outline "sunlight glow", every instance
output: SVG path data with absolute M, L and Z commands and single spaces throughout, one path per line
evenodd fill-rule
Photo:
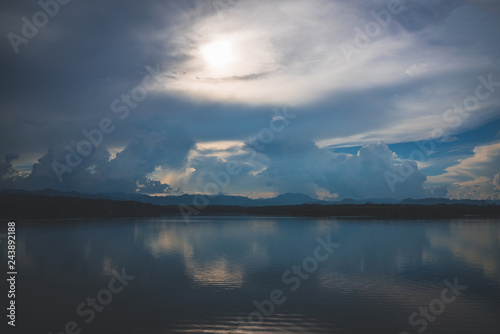
M 224 66 L 231 62 L 233 58 L 231 46 L 229 42 L 225 41 L 216 41 L 204 46 L 201 50 L 202 54 L 205 60 L 210 66 L 219 68 Z

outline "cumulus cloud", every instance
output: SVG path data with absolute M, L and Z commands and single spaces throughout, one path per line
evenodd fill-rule
M 13 180 L 19 176 L 19 174 L 13 167 L 12 162 L 20 157 L 18 156 L 20 155 L 13 153 L 9 153 L 11 154 L 6 154 L 3 161 L 0 161 L 0 186 L 4 186 L 10 184 Z
M 464 181 L 483 176 L 492 178 L 499 172 L 500 160 L 500 142 L 499 142 L 478 146 L 473 149 L 473 154 L 471 157 L 464 159 L 457 164 L 447 168 L 445 173 L 443 175 L 437 176 L 432 179 L 433 182 L 443 182 Z
M 450 188 L 450 196 L 456 198 L 489 199 L 500 199 L 500 189 L 499 185 L 500 179 L 500 142 L 475 147 L 472 156 L 461 161 L 459 163 L 445 169 L 445 173 L 437 176 L 429 177 L 429 181 L 436 184 L 453 184 Z
M 162 193 L 172 191 L 169 185 L 150 178 L 150 174 L 158 167 L 177 169 L 184 167 L 188 152 L 194 144 L 193 140 L 184 134 L 180 133 L 169 135 L 165 133 L 153 133 L 146 135 L 138 136 L 122 151 L 116 154 L 115 158 L 110 160 L 110 154 L 102 145 L 92 154 L 87 158 L 80 156 L 81 161 L 76 154 L 77 142 L 65 143 L 51 146 L 47 153 L 34 164 L 31 174 L 24 178 L 7 176 L 2 185 L 3 188 L 21 188 L 33 190 L 48 188 L 66 191 L 77 191 L 91 193 L 116 192 L 131 193 L 135 192 L 150 193 Z M 54 163 L 57 163 L 58 172 L 54 168 Z M 75 163 L 70 165 L 68 161 Z
M 363 199 L 370 198 L 405 198 L 442 197 L 446 195 L 446 188 L 424 189 L 426 176 L 419 170 L 416 161 L 402 160 L 383 143 L 368 145 L 361 148 L 356 155 L 337 153 L 317 146 L 313 141 L 289 138 L 274 141 L 260 151 L 256 150 L 254 145 L 248 143 L 244 146 L 235 146 L 232 151 L 221 149 L 219 154 L 205 154 L 199 150 L 192 154 L 188 163 L 189 171 L 175 184 L 196 192 L 204 192 L 204 186 L 215 181 L 220 173 L 226 171 L 228 164 L 238 164 L 239 172 L 230 178 L 226 186 L 222 189 L 224 193 L 241 194 L 251 192 L 273 194 L 290 192 L 307 194 L 313 197 L 327 197 Z M 409 167 L 414 170 L 408 172 Z M 405 177 L 401 177 L 402 172 Z
M 367 145 L 361 148 L 356 155 L 341 154 L 318 148 L 313 142 L 276 143 L 271 149 L 273 153 L 266 153 L 270 160 L 270 166 L 259 174 L 268 180 L 279 192 L 296 191 L 308 193 L 321 189 L 326 189 L 332 194 L 337 194 L 342 198 L 350 197 L 359 199 L 368 198 L 422 198 L 430 194 L 422 187 L 427 177 L 418 170 L 416 162 L 407 160 L 402 160 L 383 143 Z M 414 172 L 409 173 L 391 188 L 391 182 L 390 176 L 400 175 L 401 168 L 408 168 L 410 165 Z
M 479 177 L 473 180 L 464 182 L 457 182 L 454 187 L 452 194 L 454 198 L 463 199 L 487 199 L 496 200 L 500 199 L 500 186 L 498 182 L 500 178 L 500 172 L 493 179 L 488 177 Z
M 4 157 L 4 161 L 0 162 L 0 176 L 8 175 L 14 173 L 15 171 L 12 167 L 12 162 L 20 157 L 18 156 L 20 155 L 13 153 L 9 153 L 11 154 L 6 154 Z

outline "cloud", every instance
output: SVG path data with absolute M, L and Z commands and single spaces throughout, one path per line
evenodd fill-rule
M 4 157 L 4 161 L 0 161 L 0 184 L 2 183 L 4 179 L 9 179 L 13 177 L 17 176 L 17 171 L 13 168 L 12 163 L 15 160 L 19 158 L 19 154 L 9 153 L 11 154 L 6 154 Z
M 460 139 L 454 136 L 448 136 L 441 139 L 442 144 L 443 143 L 448 143 L 453 142 L 458 140 Z
M 290 138 L 282 138 L 274 141 L 258 152 L 250 142 L 243 147 L 239 146 L 220 150 L 219 154 L 197 150 L 191 153 L 188 165 L 189 170 L 171 186 L 180 186 L 186 191 L 203 192 L 206 185 L 214 182 L 219 174 L 225 171 L 229 163 L 236 163 L 240 167 L 240 172 L 230 178 L 222 192 L 234 194 L 257 193 L 284 193 L 288 192 L 308 194 L 313 197 L 329 197 L 365 199 L 370 198 L 404 198 L 441 197 L 446 195 L 446 188 L 424 189 L 426 176 L 418 170 L 417 162 L 401 159 L 383 143 L 368 145 L 361 148 L 356 155 L 337 153 L 317 146 L 313 141 Z M 392 190 L 387 178 L 387 172 L 399 176 L 400 170 L 410 166 L 415 169 L 413 173 L 395 184 Z
M 259 174 L 271 182 L 278 192 L 302 192 L 310 194 L 319 189 L 325 189 L 332 194 L 337 194 L 342 198 L 350 197 L 359 199 L 368 198 L 419 198 L 428 196 L 430 194 L 422 187 L 427 177 L 419 171 L 416 162 L 407 160 L 402 160 L 383 143 L 367 145 L 361 148 L 356 155 L 334 153 L 325 149 L 321 149 L 311 142 L 293 142 L 278 143 L 270 149 L 275 153 L 265 153 L 271 160 L 268 168 Z M 404 164 L 410 164 L 415 171 L 401 182 L 396 184 L 393 192 L 387 180 L 387 172 L 397 175 Z
M 20 159 L 0 161 L 0 172 L 5 175 L 1 185 L 31 188 L 52 187 L 85 191 L 172 191 L 172 187 L 188 191 L 201 190 L 210 179 L 209 172 L 223 167 L 227 159 L 241 161 L 243 170 L 226 191 L 238 193 L 270 193 L 295 190 L 314 194 L 339 195 L 355 197 L 375 194 L 379 184 L 380 196 L 390 195 L 379 178 L 369 173 L 367 165 L 377 173 L 382 165 L 393 171 L 403 159 L 384 155 L 383 150 L 366 158 L 372 144 L 380 141 L 389 144 L 429 139 L 437 128 L 448 139 L 497 119 L 500 102 L 497 86 L 491 95 L 457 125 L 444 119 L 445 113 L 475 92 L 480 76 L 487 78 L 491 73 L 495 82 L 500 81 L 500 22 L 496 16 L 499 1 L 401 0 L 403 11 L 391 16 L 391 22 L 361 46 L 355 44 L 377 20 L 372 14 L 387 11 L 388 0 L 325 0 L 227 1 L 227 7 L 216 1 L 178 1 L 152 0 L 145 3 L 128 0 L 111 0 L 104 3 L 72 2 L 15 56 L 6 38 L 0 52 L 1 63 L 6 65 L 0 80 L 5 93 L 0 105 L 0 157 L 15 151 Z M 287 131 L 306 160 L 282 143 L 275 146 L 286 151 L 281 155 L 270 147 L 249 164 L 241 145 L 248 137 L 269 124 L 270 110 L 277 105 L 295 105 L 297 120 Z M 117 130 L 102 143 L 107 147 L 80 165 L 60 185 L 50 165 L 55 161 L 65 161 L 65 147 L 83 139 L 82 130 L 95 128 L 103 117 L 112 118 Z M 159 65 L 168 77 L 162 87 L 148 95 L 123 123 L 110 108 L 111 103 L 140 83 L 146 73 L 144 67 Z M 238 142 L 240 146 L 232 148 L 189 148 L 195 141 L 174 143 L 168 149 L 155 135 L 140 139 L 145 133 L 162 135 L 162 129 L 189 128 L 197 143 L 216 142 Z M 22 17 L 33 13 L 18 1 L 7 0 L 1 3 L 1 32 L 20 31 Z M 203 47 L 217 41 L 226 41 L 232 54 L 226 66 L 214 66 L 201 55 Z M 396 194 L 418 196 L 427 191 L 420 188 L 424 175 L 418 172 Z M 328 152 L 328 148 L 364 146 L 369 148 L 354 156 Z M 367 182 L 366 191 L 352 192 L 342 174 L 363 188 L 363 178 L 374 178 Z M 31 176 L 18 178 L 17 171 L 34 164 Z M 346 57 L 341 47 L 342 43 L 356 46 L 356 51 Z M 288 160 L 305 170 L 303 177 L 284 162 Z M 474 178 L 464 178 L 453 182 L 467 182 Z M 279 176 L 272 181 L 270 172 Z M 452 110 L 452 116 L 462 115 Z
M 168 64 L 177 72 L 159 92 L 170 96 L 182 96 L 190 102 L 232 104 L 254 107 L 276 104 L 296 105 L 311 113 L 311 118 L 321 118 L 323 123 L 331 125 L 332 129 L 321 127 L 315 130 L 318 146 L 360 146 L 380 141 L 391 143 L 425 140 L 433 136 L 433 130 L 440 129 L 444 135 L 450 136 L 481 125 L 496 117 L 496 112 L 500 106 L 499 94 L 494 94 L 457 125 L 443 115 L 457 103 L 462 103 L 478 87 L 478 76 L 490 74 L 500 55 L 500 40 L 490 32 L 500 29 L 499 21 L 483 12 L 474 5 L 457 0 L 427 1 L 402 1 L 401 13 L 391 15 L 391 23 L 370 40 L 347 59 L 341 47 L 342 43 L 354 45 L 359 29 L 364 30 L 368 23 L 378 22 L 371 12 L 387 11 L 387 1 L 365 2 L 280 0 L 276 1 L 240 1 L 218 11 L 212 11 L 203 4 L 186 13 L 187 19 L 179 21 L 170 33 L 155 36 L 167 46 L 173 61 Z M 200 51 L 214 41 L 223 41 L 231 45 L 233 62 L 221 68 L 210 67 Z M 356 119 L 355 126 L 343 126 L 335 124 L 350 119 Z M 415 49 L 424 51 L 415 54 Z
M 368 22 L 377 22 L 369 12 L 387 10 L 387 0 L 377 3 L 311 0 L 306 2 L 296 0 L 276 1 L 242 1 L 224 10 L 222 19 L 219 13 L 196 9 L 188 15 L 190 19 L 180 23 L 170 41 L 182 61 L 176 65 L 188 74 L 177 76 L 172 88 L 196 98 L 236 101 L 250 104 L 269 103 L 302 103 L 323 97 L 331 92 L 362 87 L 372 83 L 393 85 L 404 79 L 400 75 L 413 64 L 422 70 L 427 66 L 427 62 L 410 62 L 414 60 L 426 59 L 438 62 L 431 68 L 436 72 L 446 72 L 460 68 L 459 64 L 466 60 L 477 64 L 476 52 L 465 54 L 461 60 L 454 51 L 454 46 L 446 42 L 457 29 L 455 20 L 450 19 L 464 2 L 455 0 L 441 1 L 403 1 L 402 12 L 392 15 L 391 26 L 381 28 L 377 36 L 370 38 L 370 43 L 356 53 L 357 58 L 352 67 L 346 60 L 340 46 L 342 42 L 353 44 L 356 36 L 356 28 L 364 29 Z M 216 71 L 206 64 L 200 50 L 206 44 L 220 39 L 232 44 L 234 62 Z M 481 26 L 467 33 L 467 39 L 478 38 L 477 43 L 485 38 L 477 35 Z M 426 48 L 426 56 L 418 56 L 411 51 L 417 48 Z M 227 79 L 249 76 L 255 79 L 242 82 Z M 440 25 L 435 33 L 428 28 Z M 365 72 L 371 72 L 373 76 L 367 77 Z M 265 77 L 258 76 L 265 73 Z
M 445 173 L 437 176 L 428 177 L 430 182 L 436 184 L 441 184 L 445 183 L 454 185 L 450 189 L 449 197 L 460 198 L 485 199 L 486 198 L 499 199 L 500 193 L 499 183 L 500 173 L 500 142 L 495 142 L 487 145 L 477 146 L 473 149 L 473 156 L 467 158 L 452 166 L 445 169 Z
M 240 102 L 247 104 L 286 103 L 305 103 L 320 99 L 335 91 L 362 88 L 375 83 L 379 85 L 394 85 L 403 80 L 401 73 L 411 65 L 411 50 L 417 47 L 429 46 L 423 38 L 407 33 L 415 30 L 415 23 L 420 27 L 443 20 L 458 6 L 459 1 L 445 1 L 428 5 L 426 1 L 412 2 L 412 6 L 401 6 L 402 11 L 390 19 L 394 23 L 388 27 L 381 27 L 370 13 L 374 10 L 387 10 L 387 1 L 381 1 L 379 5 L 354 2 L 311 0 L 306 2 L 297 0 L 275 1 L 241 1 L 223 11 L 223 19 L 219 13 L 196 9 L 188 15 L 190 19 L 180 23 L 175 30 L 175 37 L 169 35 L 169 40 L 180 62 L 174 65 L 185 75 L 179 75 L 167 85 L 169 90 L 184 93 L 194 99 Z M 371 39 L 366 48 L 356 50 L 356 61 L 352 65 L 340 47 L 343 42 L 353 44 L 359 27 L 363 29 L 369 21 L 379 25 L 379 34 Z M 231 46 L 233 61 L 222 68 L 212 68 L 204 59 L 201 51 L 208 43 L 223 41 Z M 444 49 L 434 46 L 430 52 L 442 59 Z M 373 74 L 368 77 L 364 74 L 369 71 Z M 435 66 L 436 70 L 445 67 Z M 238 78 L 247 78 L 243 82 Z
M 500 186 L 498 181 L 500 178 L 500 173 L 495 175 L 494 179 L 487 177 L 479 177 L 473 180 L 464 182 L 457 182 L 453 188 L 451 193 L 454 198 L 463 199 L 481 199 L 500 200 Z
M 136 192 L 151 193 L 164 193 L 172 190 L 168 184 L 163 184 L 157 180 L 153 180 L 148 176 L 154 172 L 156 167 L 179 169 L 184 167 L 188 153 L 194 144 L 193 140 L 185 134 L 175 132 L 171 134 L 161 133 L 152 133 L 136 137 L 124 150 L 116 154 L 115 158 L 110 160 L 110 154 L 102 145 L 91 155 L 83 160 L 75 166 L 68 164 L 69 147 L 76 151 L 77 142 L 64 143 L 52 146 L 47 153 L 34 164 L 31 174 L 24 178 L 16 177 L 10 177 L 2 183 L 2 188 L 21 188 L 33 190 L 49 188 L 67 191 L 77 191 L 89 193 L 117 192 L 130 193 Z M 71 167 L 70 171 L 60 166 L 65 172 L 61 174 L 62 183 L 60 182 L 54 169 L 54 162 L 58 162 L 62 166 Z M 73 161 L 77 160 L 73 157 Z
M 500 5 L 498 1 L 494 0 L 468 0 L 468 2 L 480 8 L 489 13 L 495 14 L 496 15 L 500 15 Z
M 411 77 L 418 77 L 423 75 L 429 71 L 429 69 L 430 65 L 427 63 L 422 63 L 418 64 L 415 64 L 409 67 L 406 71 L 407 75 Z
M 446 168 L 446 172 L 442 175 L 433 178 L 433 182 L 444 182 L 463 181 L 468 180 L 482 176 L 492 178 L 500 171 L 500 142 L 496 142 L 487 145 L 477 146 L 473 149 L 473 156 L 465 159 L 450 167 Z

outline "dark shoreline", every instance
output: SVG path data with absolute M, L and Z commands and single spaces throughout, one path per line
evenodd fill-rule
M 417 205 L 411 204 L 340 204 L 332 205 L 310 204 L 300 205 L 252 207 L 230 206 L 208 206 L 199 210 L 192 206 L 184 208 L 188 217 L 213 216 L 266 216 L 297 217 L 370 219 L 441 219 L 464 218 L 500 218 L 500 205 L 486 205 L 482 206 L 459 204 Z M 38 195 L 12 194 L 0 193 L 0 219 L 21 219 L 96 218 L 126 218 L 176 216 L 182 216 L 179 206 L 161 206 L 139 202 L 68 197 L 51 197 Z

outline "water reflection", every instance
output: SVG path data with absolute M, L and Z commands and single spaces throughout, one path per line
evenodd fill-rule
M 456 277 L 470 287 L 425 333 L 455 332 L 461 333 L 486 331 L 500 324 L 497 315 L 500 310 L 500 232 L 497 221 L 479 220 L 407 222 L 227 217 L 222 218 L 201 218 L 189 224 L 174 219 L 80 220 L 57 222 L 20 222 L 18 237 L 19 293 L 20 312 L 27 321 L 21 324 L 28 331 L 59 332 L 69 320 L 81 321 L 75 313 L 75 306 L 106 286 L 113 271 L 124 267 L 137 278 L 90 325 L 82 324 L 83 331 L 94 333 L 232 333 L 238 328 L 239 318 L 247 320 L 249 314 L 256 310 L 253 302 L 269 299 L 271 290 L 280 289 L 286 294 L 286 302 L 278 307 L 257 326 L 246 327 L 254 332 L 351 333 L 415 331 L 408 323 L 409 315 L 439 296 L 445 279 L 452 280 Z M 328 237 L 342 245 L 294 292 L 282 280 L 282 274 L 314 253 L 318 237 Z
M 428 232 L 429 241 L 432 248 L 437 250 L 445 247 L 449 253 L 465 262 L 470 266 L 481 270 L 485 276 L 500 283 L 500 268 L 498 259 L 499 253 L 491 251 L 500 249 L 499 244 L 500 236 L 498 226 L 487 221 L 476 221 L 470 222 L 464 221 L 460 221 L 450 226 L 446 231 L 436 228 L 430 228 Z

